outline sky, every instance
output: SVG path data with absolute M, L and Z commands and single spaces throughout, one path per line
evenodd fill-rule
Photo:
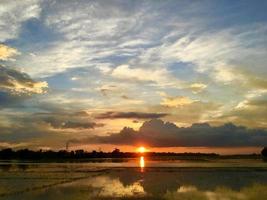
M 138 146 L 142 145 L 154 151 L 239 153 L 258 153 L 262 147 L 267 145 L 267 2 L 258 0 L 254 1 L 168 0 L 164 1 L 106 0 L 91 1 L 87 0 L 70 1 L 66 0 L 0 0 L 0 148 L 63 149 L 67 142 L 71 149 L 83 148 L 87 150 L 112 150 L 115 146 L 125 151 L 132 151 Z

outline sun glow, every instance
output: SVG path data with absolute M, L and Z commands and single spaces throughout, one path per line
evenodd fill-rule
M 148 150 L 144 147 L 142 146 L 138 148 L 137 151 L 137 152 L 142 153 L 148 152 L 146 151 Z

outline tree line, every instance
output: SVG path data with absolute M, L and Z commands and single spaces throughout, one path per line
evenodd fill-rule
M 54 151 L 52 150 L 42 150 L 35 151 L 27 149 L 14 150 L 10 148 L 0 150 L 0 159 L 3 160 L 54 160 L 58 161 L 63 160 L 83 160 L 97 158 L 133 158 L 140 157 L 141 154 L 137 152 L 122 152 L 117 148 L 110 152 L 96 151 L 94 150 L 90 152 L 81 149 L 69 151 L 65 150 Z M 221 155 L 214 153 L 186 153 L 164 152 L 146 152 L 145 155 L 147 157 L 167 157 L 177 159 L 201 159 L 210 158 L 226 158 L 224 159 L 231 158 L 229 159 L 236 158 L 260 158 L 261 156 L 257 154 L 243 155 Z M 267 146 L 261 151 L 262 157 L 267 158 Z
M 27 149 L 14 150 L 10 148 L 0 150 L 0 159 L 5 160 L 17 160 L 15 159 L 22 160 L 55 160 L 76 159 L 80 159 L 103 158 L 133 158 L 140 157 L 141 154 L 137 152 L 122 152 L 117 148 L 110 152 L 96 151 L 94 150 L 90 152 L 85 151 L 81 149 L 72 151 L 61 150 L 57 151 L 47 150 L 43 150 L 35 151 Z M 177 156 L 181 158 L 184 157 L 184 158 L 189 157 L 193 159 L 195 158 L 208 157 L 217 157 L 220 155 L 213 153 L 184 153 L 164 152 L 146 152 L 144 156 L 151 157 L 170 157 Z

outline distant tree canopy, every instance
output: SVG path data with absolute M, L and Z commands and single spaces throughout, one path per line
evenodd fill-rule
M 261 152 L 262 156 L 267 157 L 267 147 L 264 147 L 262 151 Z
M 54 151 L 50 150 L 44 151 L 43 150 L 35 151 L 27 149 L 13 150 L 10 148 L 0 150 L 0 159 L 6 160 L 10 160 L 14 159 L 15 160 L 19 159 L 24 160 L 55 160 L 59 161 L 60 160 L 79 159 L 103 158 L 132 158 L 139 157 L 140 154 L 133 152 L 121 152 L 120 149 L 116 148 L 111 152 L 107 152 L 97 151 L 93 150 L 92 152 L 88 152 L 81 149 L 73 151 L 68 151 L 64 150 Z M 215 158 L 220 155 L 213 153 L 185 153 L 163 152 L 146 152 L 146 156 L 151 157 L 156 157 L 160 156 L 167 157 L 174 156 L 179 157 L 179 159 L 187 158 L 194 159 Z

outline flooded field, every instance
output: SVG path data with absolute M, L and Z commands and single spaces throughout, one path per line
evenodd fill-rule
M 112 160 L 100 162 L 78 163 L 35 163 L 27 162 L 22 163 L 14 161 L 0 163 L 0 199 L 10 200 L 33 199 L 49 200 L 56 199 L 78 200 L 91 199 L 195 199 L 219 200 L 246 199 L 267 199 L 267 164 L 259 160 L 221 160 L 209 162 L 175 161 L 159 161 L 145 160 L 145 158 L 139 159 L 131 159 L 120 161 Z

